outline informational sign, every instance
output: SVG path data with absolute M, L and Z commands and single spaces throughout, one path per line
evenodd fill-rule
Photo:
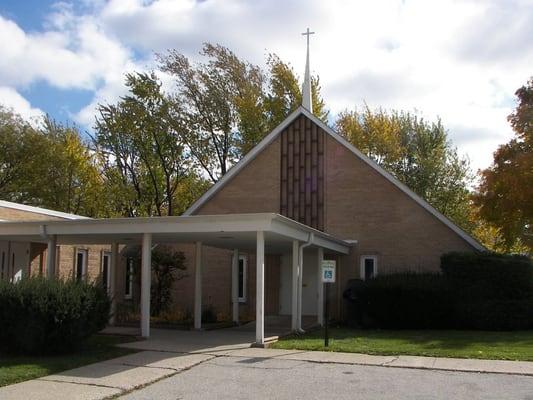
M 325 283 L 333 283 L 335 282 L 336 274 L 336 261 L 334 260 L 323 260 L 322 263 L 322 282 Z

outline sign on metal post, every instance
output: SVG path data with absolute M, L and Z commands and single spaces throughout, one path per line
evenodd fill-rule
M 324 287 L 325 306 L 324 309 L 324 343 L 325 347 L 329 347 L 329 334 L 328 330 L 329 310 L 329 301 L 328 288 L 330 283 L 335 283 L 336 275 L 336 260 L 322 260 L 321 271 L 321 279 L 323 283 Z
M 323 260 L 322 263 L 322 282 L 325 283 L 333 283 L 335 282 L 336 274 L 336 261 L 334 260 Z

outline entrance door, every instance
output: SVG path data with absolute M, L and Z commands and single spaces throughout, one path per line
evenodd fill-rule
M 318 269 L 317 263 L 318 253 L 318 249 L 308 249 L 306 252 L 304 249 L 304 261 L 302 285 L 302 315 L 306 316 L 310 315 L 312 316 L 317 315 L 318 297 L 317 275 Z
M 280 289 L 279 293 L 280 311 L 279 310 L 280 315 L 291 315 L 292 293 L 292 254 L 285 254 L 281 256 L 280 279 Z

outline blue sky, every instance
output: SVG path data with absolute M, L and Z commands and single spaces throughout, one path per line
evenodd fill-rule
M 345 109 L 361 108 L 365 103 L 372 107 L 416 111 L 429 120 L 441 117 L 460 153 L 470 157 L 474 169 L 488 167 L 494 150 L 513 136 L 506 119 L 514 106 L 514 91 L 533 74 L 533 0 L 474 0 L 429 2 L 425 0 L 383 0 L 371 2 L 358 2 L 343 0 L 253 0 L 93 0 L 70 1 L 4 0 L 0 3 L 0 101 L 29 119 L 48 114 L 59 120 L 77 124 L 84 130 L 90 130 L 94 122 L 95 108 L 100 103 L 115 102 L 124 92 L 124 73 L 158 68 L 152 54 L 174 48 L 196 60 L 201 44 L 206 41 L 223 44 L 251 62 L 264 65 L 266 53 L 273 52 L 292 64 L 297 72 L 303 72 L 306 40 L 299 34 L 308 26 L 318 33 L 312 37 L 311 70 L 320 75 L 324 96 L 332 116 Z

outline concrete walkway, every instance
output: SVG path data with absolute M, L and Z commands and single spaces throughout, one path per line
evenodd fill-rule
M 409 356 L 377 356 L 361 354 L 251 348 L 250 344 L 253 340 L 253 334 L 237 329 L 226 329 L 215 331 L 198 332 L 167 330 L 154 330 L 149 340 L 124 344 L 120 346 L 142 350 L 137 353 L 67 371 L 57 374 L 0 388 L 0 399 L 58 400 L 63 399 L 102 399 L 128 393 L 162 379 L 167 378 L 215 358 L 241 359 L 245 363 L 263 360 L 296 361 L 325 364 L 338 364 L 398 368 L 489 373 L 533 376 L 533 362 L 497 361 Z

